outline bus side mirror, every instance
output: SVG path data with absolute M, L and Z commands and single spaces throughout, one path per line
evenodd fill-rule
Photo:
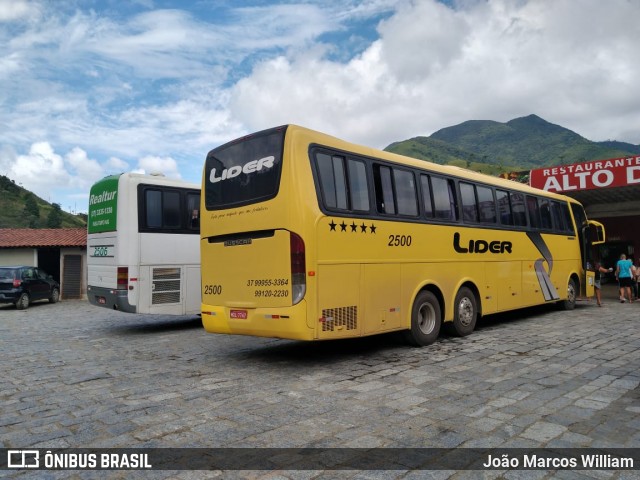
M 604 225 L 596 221 L 591 220 L 588 222 L 591 232 L 591 238 L 593 239 L 591 242 L 592 245 L 597 245 L 605 243 L 606 239 Z

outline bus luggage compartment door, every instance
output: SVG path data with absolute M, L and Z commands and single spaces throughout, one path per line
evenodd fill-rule
M 360 312 L 358 310 L 360 290 L 361 265 L 345 264 L 337 265 L 318 265 L 318 323 L 317 338 L 323 339 L 359 336 L 361 332 Z

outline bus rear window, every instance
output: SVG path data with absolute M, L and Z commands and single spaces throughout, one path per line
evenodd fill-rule
M 281 127 L 262 132 L 219 147 L 209 152 L 205 163 L 204 180 L 205 207 L 209 210 L 235 207 L 264 201 L 275 197 L 278 191 L 282 164 L 282 154 L 286 129 Z

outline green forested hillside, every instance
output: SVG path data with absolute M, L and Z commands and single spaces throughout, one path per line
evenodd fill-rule
M 442 129 L 427 137 L 418 137 L 391 144 L 385 150 L 444 164 L 453 164 L 489 173 L 536 168 L 541 166 L 576 163 L 584 161 L 628 156 L 640 153 L 640 146 L 615 141 L 599 142 L 592 142 L 565 128 L 548 122 L 534 114 L 502 123 L 493 121 L 473 120 Z
M 59 204 L 51 204 L 25 189 L 17 185 L 7 177 L 0 175 L 0 228 L 59 228 L 86 227 L 86 216 L 70 214 L 61 210 Z

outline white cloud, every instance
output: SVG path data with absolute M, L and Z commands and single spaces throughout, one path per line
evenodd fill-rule
M 127 171 L 129 168 L 129 164 L 121 159 L 116 157 L 110 157 L 106 163 L 106 167 L 107 167 L 109 171 L 118 173 Z
M 28 17 L 28 16 L 33 15 L 37 12 L 37 6 L 32 2 L 25 0 L 0 0 L 0 22 L 9 22 Z
M 138 161 L 138 167 L 136 171 L 140 173 L 153 174 L 161 173 L 170 178 L 181 178 L 177 163 L 173 158 L 167 157 L 145 156 Z
M 640 82 L 635 81 L 640 75 L 640 50 L 635 46 L 640 35 L 640 3 L 617 1 L 612 2 L 559 0 L 552 2 L 505 0 L 466 3 L 464 8 L 452 9 L 434 1 L 423 0 L 406 3 L 379 26 L 380 38 L 361 55 L 344 64 L 327 61 L 318 50 L 264 61 L 232 89 L 231 112 L 251 129 L 295 121 L 345 138 L 378 147 L 416 135 L 427 135 L 441 128 L 472 119 L 491 119 L 501 121 L 533 113 L 572 129 L 592 140 L 615 138 L 640 143 L 637 127 L 634 136 L 625 136 L 633 130 L 627 125 L 640 125 Z
M 87 154 L 83 149 L 76 147 L 63 155 L 56 153 L 52 146 L 47 142 L 36 142 L 31 145 L 27 154 L 18 155 L 10 149 L 5 148 L 0 151 L 0 173 L 12 179 L 19 185 L 33 192 L 47 201 L 63 204 L 63 209 L 68 207 L 61 199 L 68 195 L 72 198 L 83 198 L 87 197 L 90 186 L 107 173 L 113 173 L 115 167 L 127 165 L 118 159 L 112 159 L 103 166 L 97 160 L 89 158 Z
M 0 53 L 0 172 L 7 172 L 17 181 L 45 191 L 82 188 L 101 175 L 131 170 L 162 170 L 167 175 L 197 180 L 206 153 L 215 146 L 252 131 L 286 123 L 297 123 L 375 148 L 472 119 L 506 120 L 533 113 L 593 140 L 616 139 L 640 144 L 640 50 L 636 46 L 640 33 L 640 1 L 558 0 L 459 0 L 447 3 L 430 0 L 353 0 L 291 3 L 257 2 L 228 5 L 165 3 L 166 9 L 154 9 L 152 1 L 128 5 L 120 10 L 85 9 L 79 4 L 0 0 L 0 43 L 8 47 Z

